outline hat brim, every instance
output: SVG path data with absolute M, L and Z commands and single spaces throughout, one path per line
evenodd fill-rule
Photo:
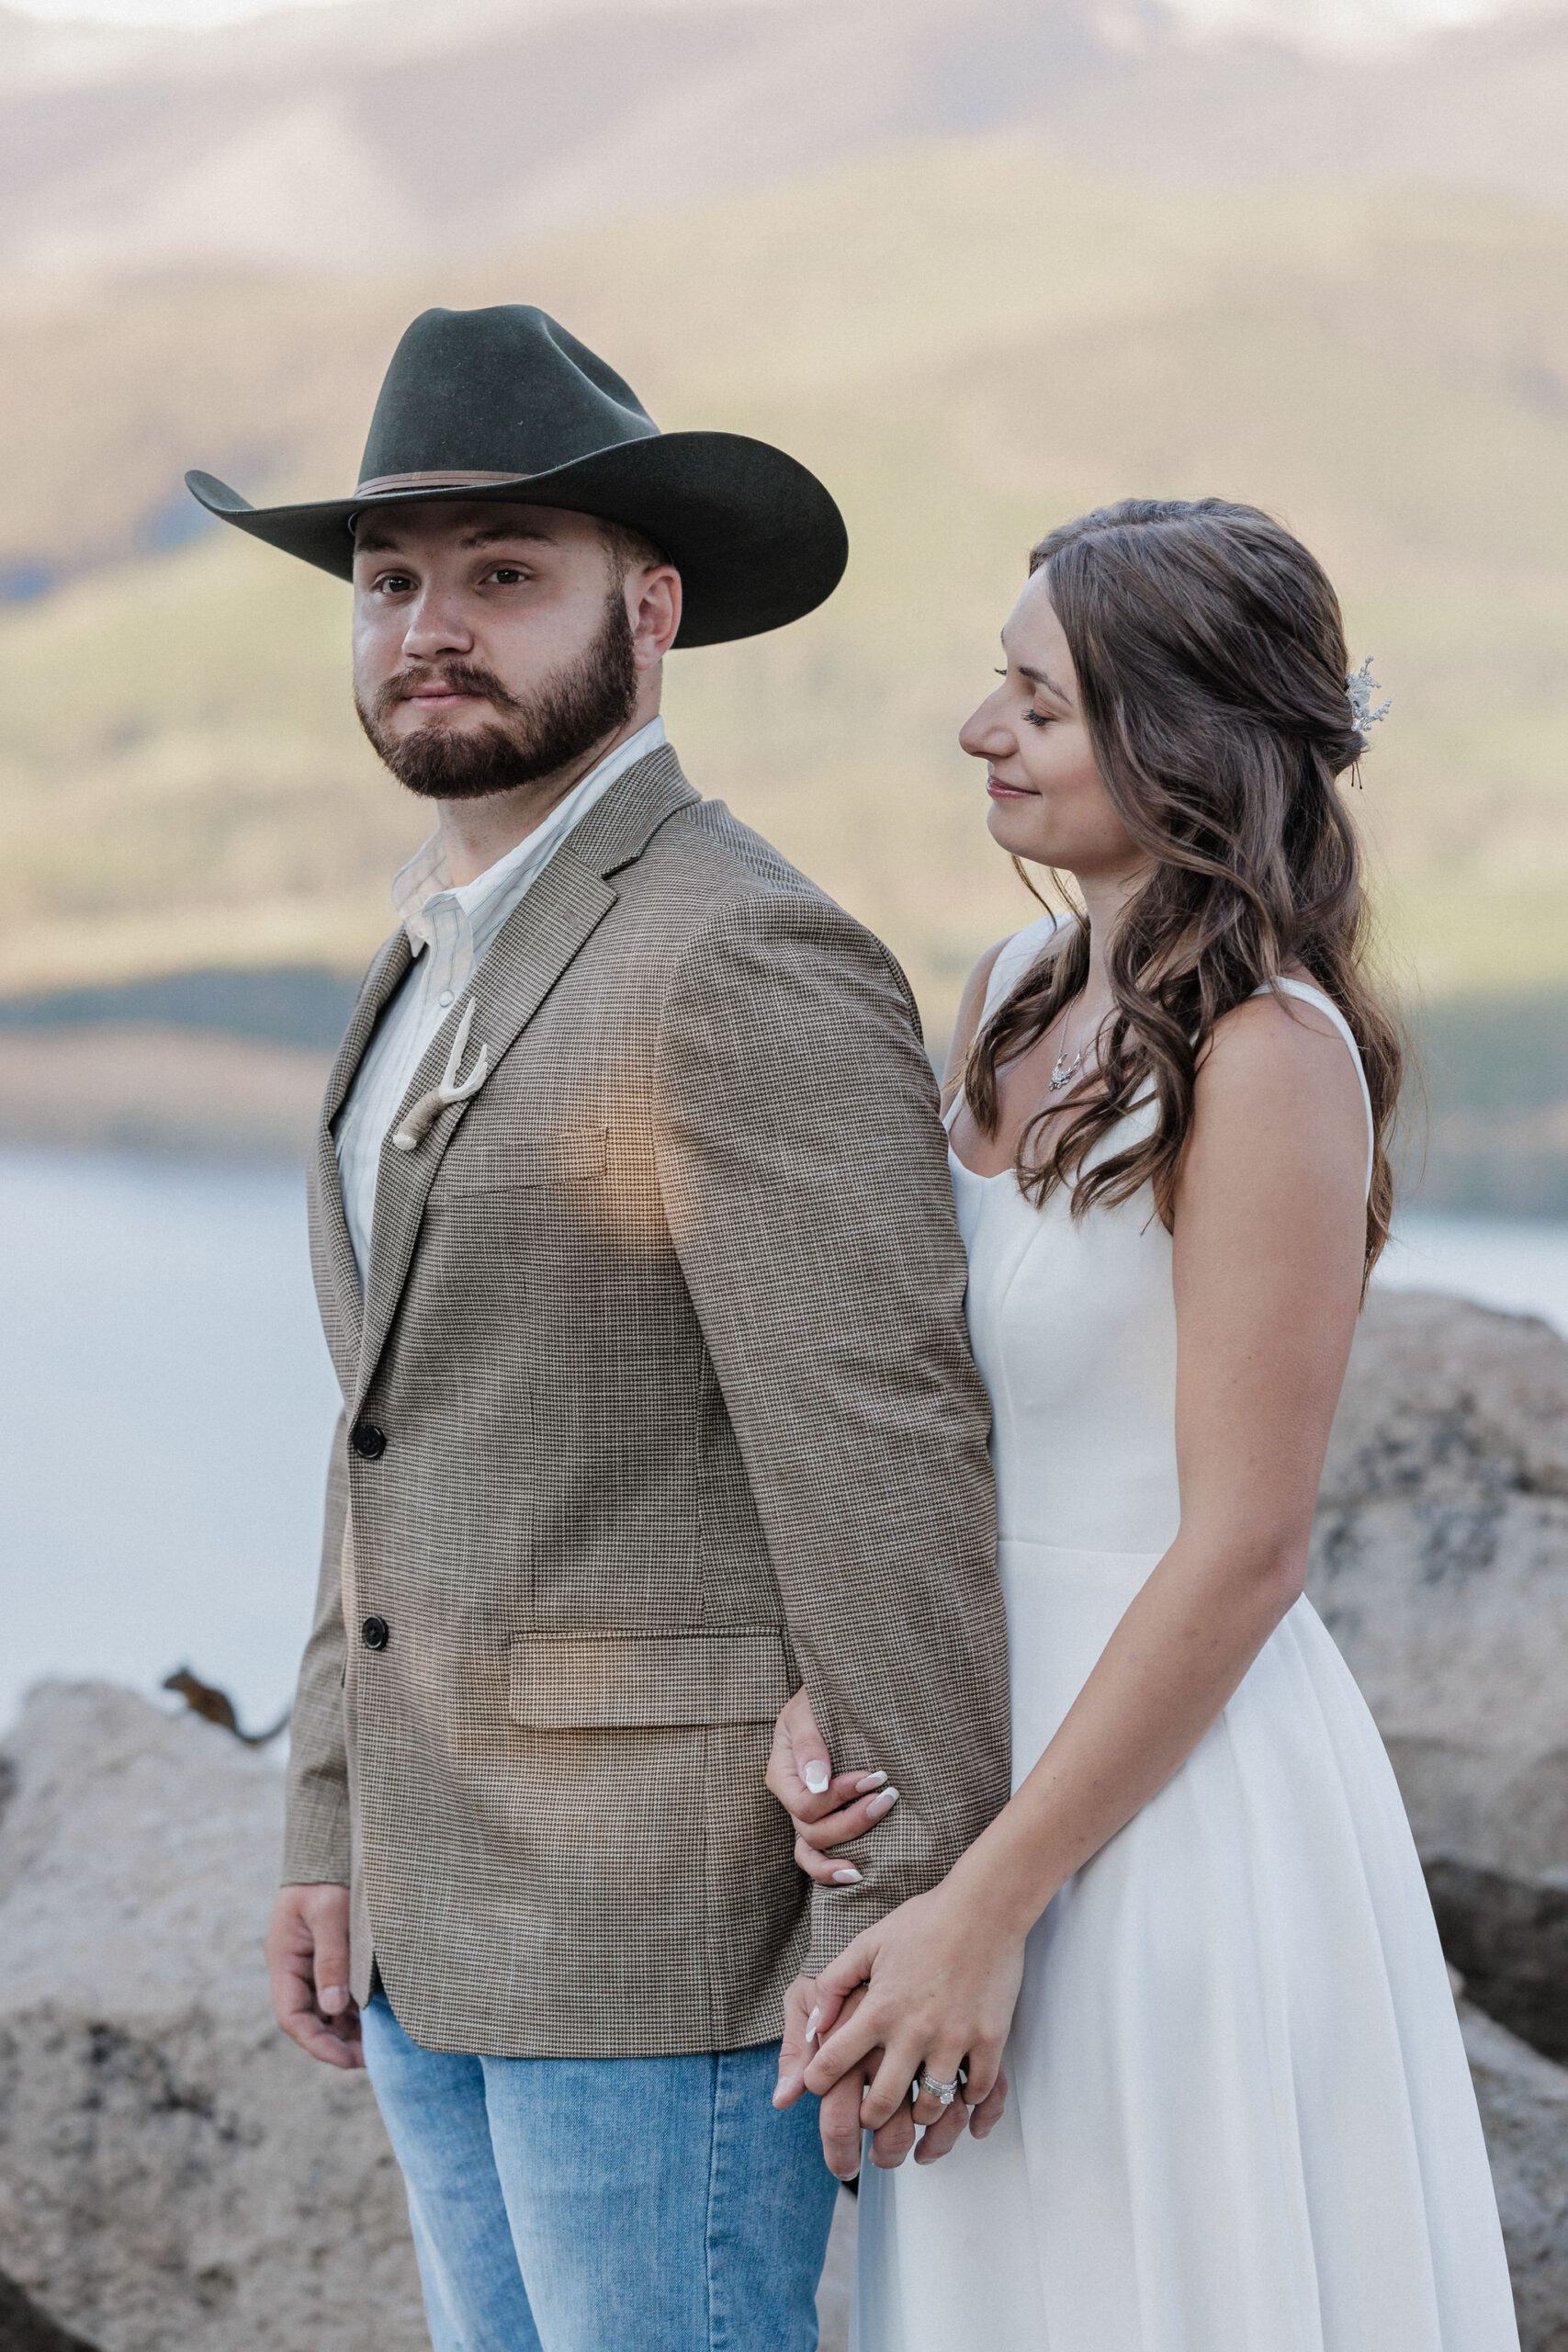
M 186 486 L 206 510 L 239 529 L 346 580 L 353 576 L 354 545 L 349 518 L 381 506 L 462 502 L 522 503 L 585 513 L 634 528 L 655 541 L 682 575 L 682 620 L 674 644 L 683 648 L 732 640 L 779 628 L 814 610 L 834 591 L 848 562 L 848 539 L 841 514 L 829 492 L 806 467 L 770 445 L 744 436 L 711 432 L 676 432 L 614 445 L 547 472 L 479 486 L 394 491 L 306 504 L 255 508 L 228 485 L 201 471 L 186 473 Z

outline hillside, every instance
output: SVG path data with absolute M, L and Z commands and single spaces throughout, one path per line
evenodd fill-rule
M 46 290 L 60 274 L 214 266 L 356 271 L 513 250 L 618 214 L 743 193 L 934 137 L 1025 130 L 1055 162 L 1145 180 L 1233 186 L 1370 179 L 1453 185 L 1560 204 L 1568 197 L 1568 6 L 1559 0 L 1507 8 L 1501 20 L 1348 55 L 1303 40 L 1314 17 L 1377 19 L 1380 9 L 1278 0 L 1262 30 L 1201 38 L 1201 19 L 1236 14 L 1180 0 L 362 0 L 359 6 L 284 13 L 204 35 L 45 27 L 0 6 L 0 265 Z
M 1128 491 L 1248 495 L 1286 516 L 1325 557 L 1347 596 L 1352 639 L 1395 696 L 1359 802 L 1384 867 L 1390 949 L 1399 974 L 1438 995 L 1568 985 L 1568 788 L 1560 751 L 1568 707 L 1568 221 L 1459 194 L 1140 192 L 1054 168 L 1018 138 L 943 141 L 750 198 L 576 234 L 514 261 L 391 281 L 158 280 L 10 321 L 3 343 L 7 443 L 29 458 L 7 490 L 13 565 L 44 549 L 80 578 L 0 615 L 0 995 L 204 966 L 355 965 L 387 927 L 386 879 L 423 825 L 359 742 L 345 693 L 346 594 L 337 583 L 220 530 L 164 554 L 125 555 L 186 520 L 177 471 L 203 463 L 248 491 L 326 492 L 352 480 L 370 400 L 399 328 L 426 300 L 538 300 L 624 368 L 666 426 L 710 422 L 774 436 L 822 471 L 846 508 L 854 552 L 847 583 L 824 611 L 781 637 L 675 659 L 668 694 L 671 729 L 695 779 L 762 826 L 899 948 L 940 1030 L 974 953 L 1021 918 L 1019 889 L 986 836 L 976 776 L 954 747 L 1034 537 L 1055 519 Z

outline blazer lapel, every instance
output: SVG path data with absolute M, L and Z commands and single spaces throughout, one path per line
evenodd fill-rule
M 362 1300 L 359 1275 L 344 1209 L 341 1182 L 332 1125 L 343 1105 L 381 1013 L 408 972 L 413 958 L 406 933 L 400 926 L 383 945 L 370 967 L 330 1076 L 317 1131 L 310 1201 L 313 1251 L 327 1340 L 345 1397 L 352 1395 L 361 1351 Z
M 465 1060 L 466 1071 L 485 1046 L 492 1072 L 618 898 L 607 876 L 640 855 L 660 826 L 678 808 L 696 799 L 667 745 L 630 770 L 568 837 L 507 920 L 479 967 L 471 986 L 446 1016 L 415 1073 L 389 1132 L 394 1132 L 412 1105 L 439 1084 L 463 1014 L 470 1001 L 475 1013 Z M 371 1258 L 351 1411 L 357 1412 L 371 1384 L 406 1284 L 429 1193 L 446 1148 L 468 1106 L 465 1101 L 444 1108 L 417 1148 L 405 1154 L 384 1141 L 379 1159 Z

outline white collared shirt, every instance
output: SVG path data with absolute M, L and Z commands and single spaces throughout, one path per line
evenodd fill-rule
M 566 838 L 620 777 L 666 741 L 662 718 L 656 718 L 604 758 L 521 842 L 469 884 L 451 886 L 440 832 L 433 835 L 397 876 L 390 895 L 416 959 L 378 1025 L 333 1127 L 344 1212 L 363 1288 L 367 1279 L 379 1157 L 388 1130 L 433 1039 L 506 921 Z

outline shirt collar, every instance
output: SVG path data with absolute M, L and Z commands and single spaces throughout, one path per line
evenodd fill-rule
M 458 887 L 450 884 L 444 843 L 438 829 L 397 875 L 391 888 L 391 900 L 416 956 L 431 944 L 433 933 L 424 910 L 436 895 L 448 891 L 472 931 L 475 956 L 480 955 L 566 836 L 623 775 L 666 742 L 663 718 L 658 716 L 611 752 L 557 804 L 533 831 L 471 882 Z

